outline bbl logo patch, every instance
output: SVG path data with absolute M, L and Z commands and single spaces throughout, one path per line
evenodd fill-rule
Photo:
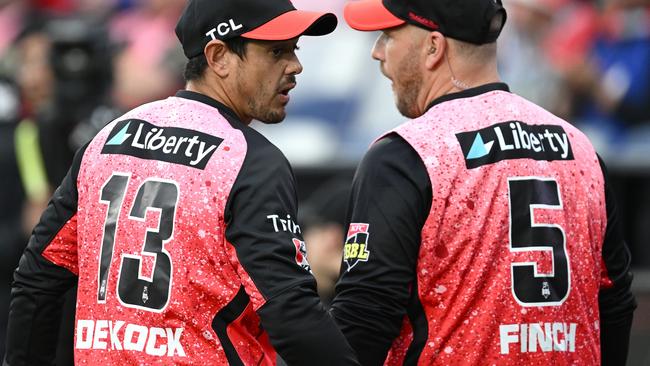
M 344 250 L 344 260 L 347 264 L 349 272 L 359 261 L 367 262 L 369 257 L 368 245 L 369 231 L 368 233 L 369 224 L 361 223 L 350 223 Z
M 299 240 L 293 237 L 292 241 L 294 245 L 296 252 L 295 260 L 298 265 L 305 270 L 311 272 L 310 266 L 307 260 L 306 246 L 304 241 Z

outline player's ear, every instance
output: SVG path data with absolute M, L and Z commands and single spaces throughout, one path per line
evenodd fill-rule
M 436 68 L 439 63 L 443 61 L 443 57 L 447 47 L 447 43 L 445 37 L 439 32 L 436 31 L 432 32 L 428 32 L 426 36 L 424 44 L 425 60 L 425 66 L 428 70 L 432 70 Z
M 225 43 L 220 40 L 212 40 L 205 46 L 204 51 L 209 69 L 222 78 L 229 76 L 230 71 L 231 56 Z

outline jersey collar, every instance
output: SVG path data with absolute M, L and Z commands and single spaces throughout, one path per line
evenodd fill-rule
M 219 110 L 221 114 L 229 120 L 234 120 L 240 123 L 242 123 L 241 121 L 234 111 L 220 102 L 210 97 L 203 94 L 191 91 L 185 90 L 180 90 L 174 95 L 177 97 L 183 98 L 200 102 L 206 104 Z
M 497 90 L 509 92 L 510 91 L 508 86 L 506 83 L 498 82 L 496 83 L 491 83 L 468 89 L 459 92 L 447 94 L 439 97 L 435 99 L 428 105 L 426 109 L 427 111 L 434 106 L 441 103 L 452 100 L 456 99 L 473 97 L 478 95 Z

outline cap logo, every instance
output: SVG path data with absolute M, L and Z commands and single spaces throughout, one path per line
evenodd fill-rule
M 217 38 L 214 33 L 218 33 L 221 37 L 225 36 L 231 32 L 231 31 L 235 31 L 240 29 L 244 26 L 241 24 L 237 24 L 232 18 L 227 22 L 219 23 L 216 27 L 205 33 L 205 35 L 211 37 L 212 40 L 216 40 Z
M 431 29 L 438 29 L 439 27 L 436 23 L 431 20 L 425 18 L 410 11 L 408 15 L 411 20 L 412 20 L 425 26 Z

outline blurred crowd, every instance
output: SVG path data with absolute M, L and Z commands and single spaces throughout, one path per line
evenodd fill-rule
M 509 22 L 501 44 L 500 55 L 501 75 L 516 92 L 577 125 L 588 134 L 602 155 L 614 154 L 638 142 L 644 142 L 647 151 L 650 134 L 649 128 L 650 114 L 650 2 L 643 0 L 605 0 L 600 2 L 561 0 L 509 0 Z
M 0 244 L 3 250 L 0 267 L 0 356 L 4 350 L 4 331 L 12 273 L 31 230 L 52 193 L 65 174 L 75 150 L 89 140 L 106 123 L 132 107 L 170 95 L 183 86 L 182 71 L 186 60 L 172 31 L 186 0 L 0 0 L 0 206 Z M 650 0 L 503 0 L 510 16 L 499 42 L 500 75 L 512 90 L 575 124 L 587 133 L 617 179 L 619 199 L 636 266 L 650 266 L 650 136 Z M 295 166 L 305 200 L 301 208 L 307 245 L 321 295 L 327 300 L 338 275 L 349 179 L 358 159 L 377 136 L 405 120 L 396 111 L 388 82 L 376 72 L 365 72 L 379 66 L 370 57 L 370 49 L 377 34 L 354 32 L 341 22 L 338 30 L 327 38 L 302 40 L 298 55 L 306 68 L 293 92 L 287 120 L 280 126 L 254 126 L 281 148 Z M 344 0 L 293 0 L 298 8 L 333 11 L 341 16 Z M 333 173 L 301 186 L 300 171 L 326 167 Z

